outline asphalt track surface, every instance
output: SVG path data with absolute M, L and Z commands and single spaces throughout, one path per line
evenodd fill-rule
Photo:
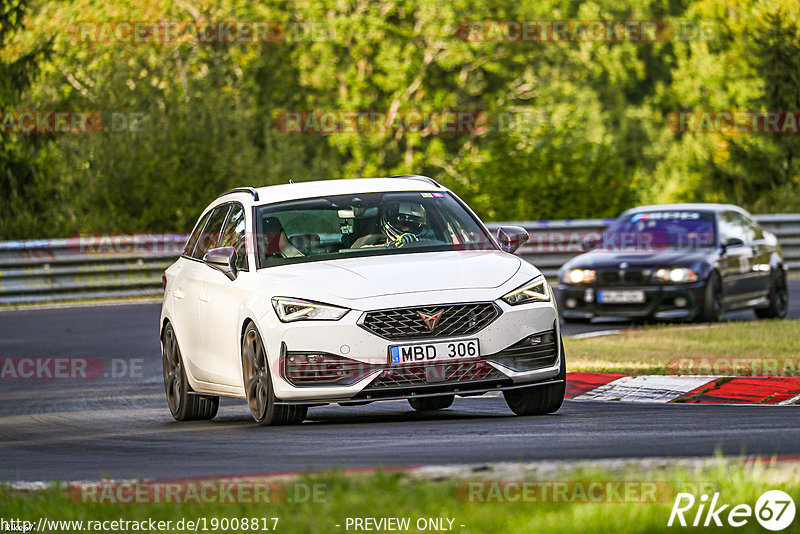
M 500 395 L 458 399 L 450 410 L 431 414 L 416 414 L 405 401 L 377 403 L 363 406 L 312 408 L 305 423 L 291 427 L 259 427 L 253 423 L 244 401 L 223 398 L 218 417 L 210 422 L 177 423 L 170 417 L 164 397 L 157 332 L 159 312 L 158 304 L 130 304 L 0 312 L 0 356 L 92 357 L 102 361 L 103 374 L 92 379 L 0 379 L 0 480 L 91 480 L 99 477 L 167 479 L 185 477 L 272 473 L 333 468 L 603 458 L 724 454 L 800 455 L 800 410 L 792 406 L 752 406 L 670 405 L 567 401 L 558 413 L 543 417 L 513 417 Z M 565 333 L 626 327 L 626 323 L 617 322 L 565 327 Z M 791 281 L 791 317 L 800 319 L 800 281 Z M 754 321 L 751 311 L 727 317 Z

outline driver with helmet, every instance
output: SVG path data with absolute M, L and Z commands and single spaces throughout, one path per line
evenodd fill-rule
M 364 236 L 356 241 L 351 248 L 359 248 L 380 246 L 392 248 L 397 248 L 422 239 L 434 239 L 433 233 L 428 220 L 426 210 L 422 204 L 414 202 L 392 202 L 381 208 L 382 212 L 380 222 L 383 233 Z
M 383 209 L 382 219 L 383 229 L 387 238 L 386 247 L 400 247 L 406 244 L 425 238 L 430 229 L 428 224 L 426 210 L 421 204 L 409 202 L 396 202 L 388 205 Z

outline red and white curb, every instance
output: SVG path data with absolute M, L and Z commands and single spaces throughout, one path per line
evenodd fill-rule
M 661 375 L 632 376 L 608 373 L 573 372 L 567 374 L 567 398 L 582 400 L 665 403 L 672 402 L 708 404 L 748 404 L 779 405 L 800 404 L 800 377 L 785 377 L 763 376 L 749 377 Z

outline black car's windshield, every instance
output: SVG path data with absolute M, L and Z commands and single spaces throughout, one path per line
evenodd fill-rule
M 645 211 L 626 215 L 617 220 L 604 234 L 603 248 L 610 250 L 630 249 L 644 251 L 664 248 L 685 249 L 693 249 L 710 247 L 716 245 L 715 218 L 713 212 L 687 211 Z
M 342 195 L 297 200 L 256 207 L 256 243 L 260 267 L 265 267 L 301 262 L 359 256 L 470 249 L 492 249 L 497 248 L 479 224 L 451 194 L 442 192 L 389 192 Z

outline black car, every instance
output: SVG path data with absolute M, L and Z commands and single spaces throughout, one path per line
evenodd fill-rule
M 559 270 L 558 301 L 562 317 L 567 321 L 587 321 L 597 317 L 620 317 L 639 319 L 717 321 L 725 311 L 752 307 L 760 318 L 783 318 L 787 315 L 788 299 L 785 264 L 776 237 L 761 228 L 748 212 L 736 206 L 715 204 L 675 204 L 646 206 L 627 210 L 608 228 L 597 248 L 571 259 Z

